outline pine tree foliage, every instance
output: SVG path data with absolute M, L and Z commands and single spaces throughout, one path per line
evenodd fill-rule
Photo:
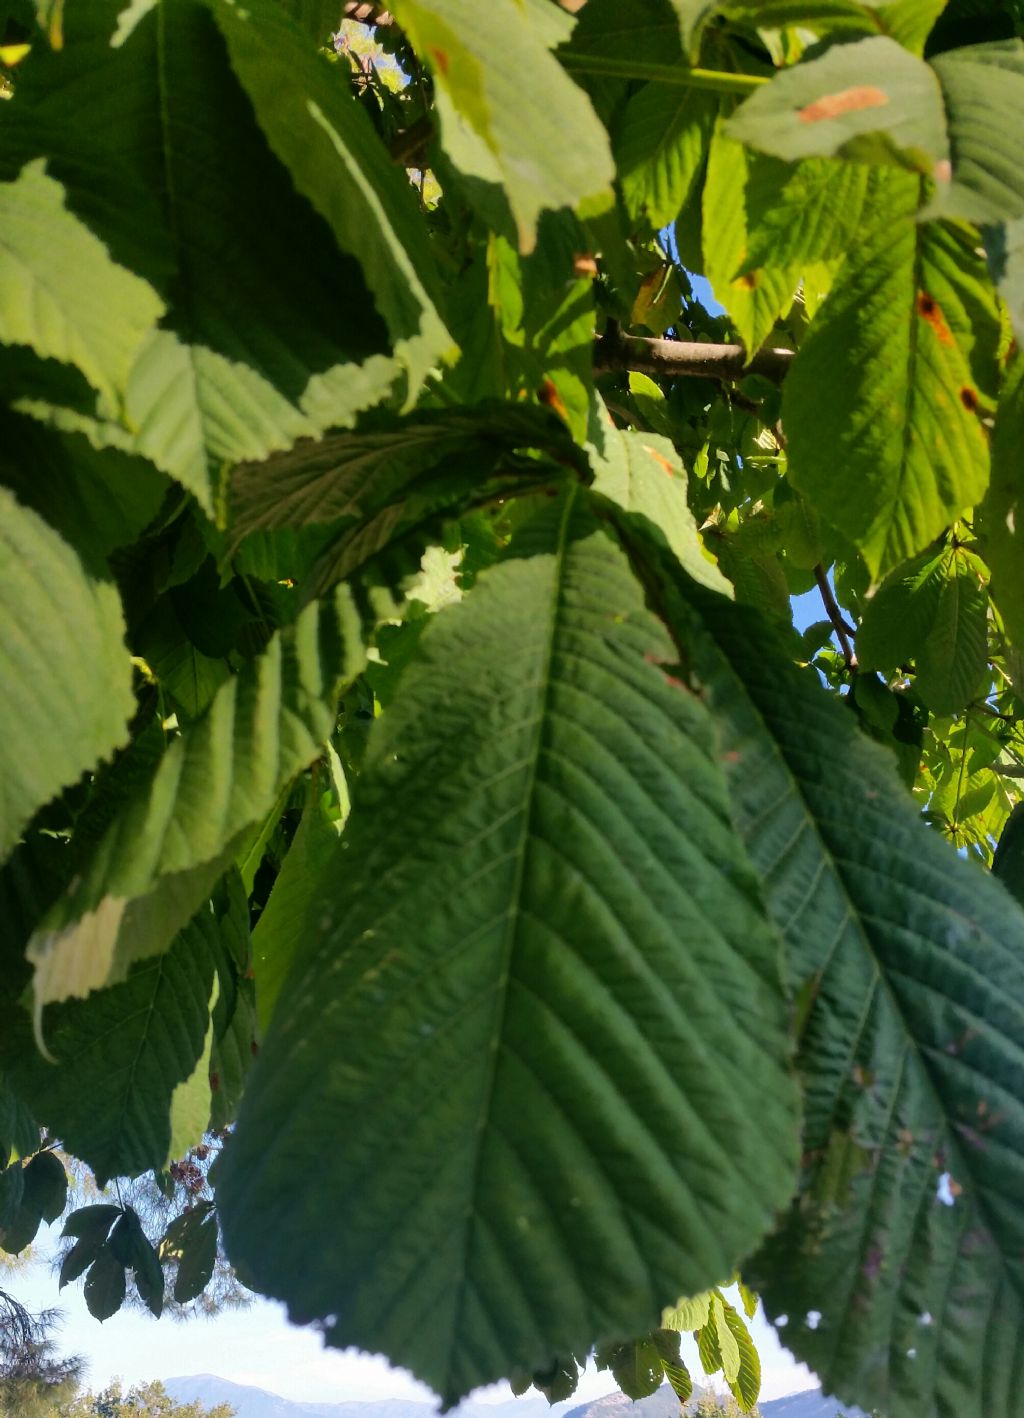
M 409 1367 L 448 1405 L 495 1379 L 567 1398 L 591 1353 L 633 1398 L 669 1383 L 683 1404 L 702 1401 L 680 1335 L 744 1413 L 757 1404 L 761 1366 L 747 1326 L 758 1304 L 838 1400 L 903 1418 L 1017 1414 L 1024 1357 L 1024 808 L 1024 18 L 1019 0 L 395 0 L 385 9 L 297 0 L 0 1 L 0 1250 L 23 1258 L 42 1227 L 62 1221 L 59 1285 L 80 1284 L 98 1321 L 133 1303 L 157 1315 L 207 1309 L 245 1288 L 284 1301 L 293 1320 Z M 12 1300 L 0 1341 L 22 1408 L 75 1375 Z M 154 1390 L 76 1398 L 72 1417 L 183 1412 Z M 69 1206 L 67 1166 L 100 1189 Z

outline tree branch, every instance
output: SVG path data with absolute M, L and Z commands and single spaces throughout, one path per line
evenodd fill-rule
M 794 351 L 782 348 L 763 349 L 749 356 L 743 346 L 679 341 L 621 334 L 611 325 L 607 332 L 595 342 L 595 372 L 632 371 L 659 377 L 698 377 L 722 380 L 738 379 L 748 374 L 759 374 L 780 383 L 794 358 Z
M 852 671 L 856 670 L 857 662 L 850 638 L 855 632 L 852 626 L 848 625 L 835 598 L 824 567 L 820 563 L 814 567 L 814 574 L 826 613 L 836 633 L 847 667 Z

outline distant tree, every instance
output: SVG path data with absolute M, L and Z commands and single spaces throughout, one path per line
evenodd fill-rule
M 124 1393 L 120 1380 L 116 1380 L 98 1394 L 81 1395 L 72 1402 L 54 1411 L 54 1418 L 234 1418 L 235 1411 L 229 1404 L 220 1404 L 208 1409 L 201 1402 L 177 1403 L 166 1391 L 162 1383 L 156 1381 L 133 1386 Z
M 744 1411 L 733 1395 L 724 1396 L 711 1392 L 704 1392 L 699 1397 L 693 1410 L 695 1418 L 742 1418 Z M 746 1418 L 761 1418 L 759 1409 L 755 1407 L 747 1412 Z
M 0 1418 L 47 1418 L 78 1389 L 83 1361 L 77 1356 L 57 1357 L 51 1332 L 59 1320 L 59 1311 L 49 1309 L 35 1317 L 10 1294 L 0 1289 Z

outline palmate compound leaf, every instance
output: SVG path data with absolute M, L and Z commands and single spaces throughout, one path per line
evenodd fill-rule
M 463 176 L 487 183 L 502 183 L 514 218 L 521 252 L 533 251 L 541 212 L 572 207 L 582 216 L 597 216 L 611 209 L 614 166 L 608 136 L 587 98 L 550 52 L 529 11 L 514 0 L 489 0 L 485 8 L 473 0 L 399 0 L 391 7 L 415 49 L 432 70 L 444 152 Z
M 125 742 L 135 705 L 130 658 L 123 641 L 124 623 L 116 586 L 89 575 L 72 548 L 33 511 L 21 505 L 8 490 L 0 487 L 0 739 L 0 860 L 6 855 L 33 814 L 59 790 L 72 783 Z
M 613 542 L 597 527 L 577 490 L 552 503 L 520 535 L 513 557 L 481 576 L 471 596 L 429 622 L 392 705 L 375 726 L 331 879 L 320 877 L 322 916 L 283 989 L 225 1156 L 218 1195 L 229 1258 L 300 1319 L 322 1319 L 329 1342 L 379 1351 L 416 1372 L 450 1404 L 476 1385 L 657 1325 L 665 1303 L 715 1282 L 761 1235 L 790 1187 L 796 1127 L 775 944 L 727 817 L 710 721 L 675 678 L 673 651 Z M 324 1129 L 345 1140 L 328 1167 L 322 1166 Z
M 890 223 L 881 223 L 848 259 L 825 305 L 816 317 L 785 381 L 782 416 L 788 434 L 789 472 L 795 487 L 861 551 L 874 578 L 926 547 L 952 520 L 979 501 L 986 488 L 989 468 L 987 437 L 980 418 L 982 400 L 995 394 L 998 320 L 991 291 L 971 233 L 958 227 L 913 221 L 916 181 L 908 176 L 902 184 L 902 201 L 893 204 Z
M 284 784 L 315 759 L 334 726 L 339 687 L 360 671 L 364 662 L 364 628 L 350 591 L 340 587 L 330 598 L 307 605 L 293 624 L 274 634 L 265 651 L 221 685 L 206 710 L 175 736 L 151 776 L 129 795 L 84 868 L 34 931 L 25 953 L 35 969 L 34 990 L 37 1015 L 46 1003 L 77 997 L 122 979 L 132 962 L 161 952 L 202 903 L 250 833 L 271 808 Z
M 296 62 L 273 107 L 251 69 L 273 70 L 251 23 L 213 9 L 232 41 L 231 55 L 205 5 L 168 0 L 131 8 L 119 29 L 119 0 L 83 0 L 66 18 L 63 48 L 32 53 L 0 135 L 0 175 L 14 179 L 26 163 L 45 159 L 48 176 L 64 186 L 63 202 L 108 249 L 122 284 L 140 277 L 169 309 L 160 328 L 151 328 L 118 392 L 117 414 L 99 406 L 94 418 L 38 396 L 26 402 L 31 412 L 67 427 L 81 427 L 93 441 L 141 453 L 188 488 L 212 512 L 210 465 L 259 457 L 342 422 L 386 397 L 406 367 L 412 391 L 429 360 L 451 344 L 417 274 L 427 245 L 412 192 L 404 190 L 369 122 L 334 71 L 308 66 L 292 53 L 301 42 L 282 18 L 272 36 Z M 302 138 L 300 157 L 280 135 L 285 122 Z M 72 308 L 107 320 L 80 295 Z M 111 335 L 90 327 L 93 344 Z M 289 106 L 302 102 L 304 125 Z
M 663 553 L 649 584 L 652 599 L 669 621 L 719 728 L 735 817 L 763 883 L 769 909 L 787 942 L 789 979 L 801 1011 L 800 1062 L 805 1098 L 804 1152 L 799 1196 L 778 1231 L 744 1270 L 773 1318 L 786 1314 L 785 1343 L 820 1376 L 824 1389 L 849 1402 L 910 1418 L 980 1418 L 1017 1411 L 1017 1376 L 1024 1358 L 1024 1099 L 1024 913 L 1000 885 L 930 832 L 896 781 L 891 763 L 809 673 L 794 668 L 760 617 L 691 586 Z M 650 558 L 650 545 L 633 542 L 635 554 Z

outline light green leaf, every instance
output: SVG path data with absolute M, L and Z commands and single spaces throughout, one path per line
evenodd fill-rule
M 800 349 L 784 386 L 783 419 L 788 435 L 789 471 L 796 488 L 861 551 L 873 576 L 882 575 L 929 544 L 951 522 L 980 499 L 988 481 L 988 446 L 979 413 L 980 398 L 994 393 L 997 320 L 990 289 L 968 232 L 912 221 L 915 182 L 908 178 L 904 205 L 852 254 Z
M 778 73 L 771 82 L 747 98 L 726 125 L 731 138 L 789 161 L 805 158 L 841 156 L 876 162 L 890 160 L 908 162 L 927 175 L 940 177 L 948 168 L 950 149 L 941 89 L 935 72 L 890 37 L 876 36 L 833 46 L 820 55 Z
M 750 160 L 740 143 L 728 137 L 720 121 L 712 138 L 703 193 L 702 237 L 705 273 L 716 296 L 728 312 L 744 345 L 751 355 L 763 344 L 779 317 L 788 310 L 802 275 L 798 267 L 770 267 L 750 270 L 747 255 L 748 236 L 745 195 Z
M 63 186 L 46 174 L 44 160 L 28 163 L 14 182 L 0 182 L 0 288 L 5 293 L 0 313 L 0 342 L 28 345 L 40 356 L 76 366 L 102 398 L 109 417 L 117 416 L 134 359 L 143 340 L 164 312 L 163 302 L 147 282 L 115 263 L 101 241 L 67 207 Z
M 33 933 L 26 954 L 35 967 L 36 1008 L 122 980 L 132 961 L 162 952 L 210 892 L 252 828 L 270 809 L 283 785 L 315 759 L 333 727 L 340 685 L 358 673 L 364 661 L 362 627 L 349 590 L 341 587 L 329 600 L 309 605 L 292 625 L 275 634 L 262 655 L 248 662 L 218 690 L 207 710 L 173 739 L 152 776 L 129 796 L 82 872 Z
M 629 99 L 615 134 L 615 154 L 625 205 L 634 222 L 644 217 L 656 229 L 674 221 L 695 192 L 704 170 L 710 138 L 720 100 L 717 95 L 702 90 L 648 83 Z
M 664 1376 L 683 1405 L 692 1396 L 693 1388 L 692 1379 L 688 1370 L 680 1355 L 680 1336 L 678 1332 L 670 1329 L 660 1328 L 654 1331 L 652 1337 L 661 1358 Z
M 711 1300 L 711 1318 L 715 1328 L 722 1370 L 727 1382 L 731 1385 L 736 1382 L 740 1368 L 740 1347 L 736 1336 L 727 1321 L 726 1314 L 726 1303 L 720 1295 L 716 1293 Z
M 215 977 L 207 1007 L 207 1025 L 201 1051 L 190 1074 L 175 1086 L 171 1095 L 168 1108 L 169 1138 L 165 1154 L 158 1165 L 158 1169 L 164 1170 L 171 1161 L 184 1157 L 190 1149 L 200 1143 L 210 1124 L 211 1112 L 211 1057 L 214 1035 L 212 1012 L 217 1002 L 219 984 Z M 158 1118 L 163 1114 L 159 1104 L 156 1110 Z M 158 962 L 166 957 L 158 957 Z
M 765 155 L 747 156 L 747 176 L 744 200 L 748 247 L 739 269 L 752 272 L 763 266 L 805 270 L 808 264 L 841 260 L 873 230 L 890 219 L 894 197 L 897 201 L 907 179 L 895 168 L 814 158 L 790 165 Z
M 656 594 L 716 713 L 736 819 L 760 873 L 769 909 L 786 939 L 790 986 L 802 1001 L 799 1062 L 807 1101 L 799 1195 L 777 1232 L 745 1270 L 772 1316 L 787 1314 L 786 1343 L 838 1398 L 914 1418 L 950 1413 L 974 1418 L 1012 1409 L 1013 1379 L 1024 1323 L 1019 1257 L 1024 1236 L 1024 1109 L 1018 1085 L 1024 1054 L 1024 913 L 1003 889 L 925 826 L 913 801 L 897 783 L 890 758 L 858 733 L 851 715 L 806 671 L 795 669 L 758 616 L 686 585 L 663 553 Z
M 5 857 L 36 810 L 125 742 L 135 705 L 120 599 L 114 585 L 89 576 L 73 550 L 36 513 L 20 505 L 9 491 L 0 487 L 0 683 L 0 858 Z
M 742 1280 L 738 1279 L 736 1283 L 742 1301 L 745 1314 L 747 1318 L 752 1320 L 756 1314 L 759 1302 L 757 1294 L 746 1285 Z
M 991 594 L 1005 625 L 1008 635 L 1018 649 L 1024 650 L 1024 450 L 1024 358 L 1018 355 L 1011 366 L 999 405 L 993 439 L 991 483 L 980 513 L 980 526 L 985 558 L 991 570 Z
M 749 1412 L 755 1405 L 760 1394 L 761 1380 L 761 1368 L 759 1355 L 743 1319 L 729 1302 L 723 1299 L 721 1303 L 725 1325 L 730 1332 L 732 1340 L 736 1347 L 738 1357 L 735 1374 L 731 1377 L 726 1373 L 727 1381 L 743 1412 Z M 720 1344 L 722 1331 L 719 1325 Z M 723 1344 L 723 1358 L 726 1351 Z
M 591 458 L 595 471 L 593 489 L 624 509 L 645 517 L 663 536 L 667 544 L 694 579 L 729 596 L 733 594 L 732 586 L 704 547 L 687 501 L 686 473 L 676 449 L 668 439 L 657 434 L 617 429 L 602 402 L 594 411 L 601 445 L 591 444 Z
M 701 1329 L 709 1320 L 711 1313 L 711 1303 L 713 1291 L 709 1290 L 689 1298 L 682 1298 L 674 1305 L 664 1310 L 661 1319 L 661 1327 L 681 1331 L 693 1331 Z
M 485 10 L 474 0 L 397 0 L 393 12 L 419 55 L 430 66 L 435 81 L 442 142 L 449 157 L 466 176 L 502 181 L 514 216 L 521 252 L 532 251 L 541 212 L 572 207 L 585 216 L 595 216 L 611 207 L 614 166 L 606 132 L 585 95 L 566 74 L 531 23 L 530 15 L 513 0 L 489 0 Z
M 499 1375 L 546 1366 L 552 1353 L 580 1353 L 603 1334 L 649 1331 L 673 1296 L 707 1286 L 752 1244 L 788 1187 L 796 1133 L 775 948 L 726 816 L 713 730 L 618 551 L 585 509 L 579 492 L 550 503 L 521 532 L 510 559 L 480 576 L 470 597 L 429 621 L 392 705 L 375 725 L 340 849 L 338 879 L 278 1001 L 217 1189 L 228 1255 L 271 1294 L 324 1323 L 329 1342 L 380 1350 L 430 1383 L 447 1403 Z M 328 1169 L 320 1165 L 324 1129 L 346 1141 Z M 283 1203 L 297 1170 L 309 1180 L 302 1208 Z M 729 1045 L 706 1067 L 710 1037 L 725 1027 Z M 294 1109 L 295 1096 L 318 1099 L 316 1113 Z M 592 1086 L 597 1056 L 606 1082 Z

